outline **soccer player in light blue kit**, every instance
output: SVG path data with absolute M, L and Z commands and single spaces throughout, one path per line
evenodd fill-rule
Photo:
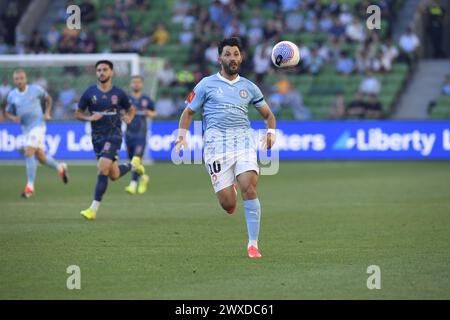
M 259 88 L 253 83 L 238 74 L 242 59 L 240 42 L 238 38 L 228 38 L 220 42 L 218 48 L 221 68 L 218 73 L 202 79 L 190 94 L 186 101 L 187 105 L 181 116 L 179 126 L 179 132 L 175 145 L 175 150 L 178 154 L 182 147 L 187 148 L 186 134 L 194 116 L 195 112 L 201 112 L 203 119 L 204 141 L 204 157 L 206 168 L 211 177 L 212 184 L 222 208 L 231 214 L 235 211 L 237 200 L 236 181 L 239 186 L 243 200 L 249 240 L 247 248 L 249 258 L 262 258 L 258 246 L 258 240 L 260 224 L 261 208 L 256 189 L 259 171 L 256 153 L 256 146 L 251 133 L 248 115 L 248 109 L 250 105 L 255 106 L 267 124 L 267 134 L 263 142 L 264 147 L 271 148 L 275 142 L 275 134 L 276 120 L 265 100 Z
M 45 121 L 51 120 L 51 114 L 52 100 L 48 93 L 41 87 L 37 85 L 28 85 L 26 74 L 24 70 L 19 69 L 13 72 L 13 78 L 16 88 L 9 93 L 7 97 L 6 116 L 13 121 L 21 124 L 22 130 L 24 137 L 24 151 L 26 159 L 27 177 L 27 183 L 24 191 L 22 197 L 27 198 L 31 197 L 35 191 L 34 185 L 37 168 L 36 156 L 40 163 L 56 170 L 64 183 L 68 183 L 67 170 L 67 165 L 64 163 L 58 163 L 52 157 L 45 153 L 45 138 L 46 126 Z M 41 105 L 41 100 L 45 100 L 45 112 Z

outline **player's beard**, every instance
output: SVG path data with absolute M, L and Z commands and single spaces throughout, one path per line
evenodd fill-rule
M 105 77 L 104 79 L 98 78 L 98 81 L 103 84 L 108 82 L 111 78 L 112 77 Z
M 224 69 L 225 72 L 229 75 L 233 75 L 238 74 L 238 73 L 240 69 L 240 63 L 231 63 L 227 64 L 223 63 L 222 65 Z

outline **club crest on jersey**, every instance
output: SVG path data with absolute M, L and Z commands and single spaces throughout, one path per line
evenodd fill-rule
M 141 104 L 142 106 L 142 107 L 146 108 L 148 105 L 148 101 L 146 100 L 142 100 Z
M 117 105 L 118 103 L 118 99 L 117 95 L 112 95 L 111 98 L 111 102 L 113 105 Z
M 110 142 L 105 142 L 103 149 L 103 152 L 108 152 L 110 150 L 111 144 Z
M 246 99 L 248 96 L 248 92 L 245 90 L 240 90 L 239 93 L 240 97 L 244 99 Z
M 97 103 L 97 99 L 96 95 L 94 95 L 91 100 L 92 104 L 96 104 Z

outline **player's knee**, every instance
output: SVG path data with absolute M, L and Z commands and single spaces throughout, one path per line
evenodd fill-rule
M 222 207 L 226 212 L 230 214 L 234 213 L 234 212 L 236 208 L 236 201 L 226 200 L 222 201 L 220 203 Z
M 99 166 L 98 169 L 98 174 L 101 175 L 109 176 L 110 170 L 110 168 L 108 167 Z
M 242 194 L 244 198 L 245 199 L 253 199 L 257 198 L 257 195 L 256 186 L 252 185 L 249 185 L 241 189 Z
M 35 155 L 35 149 L 27 147 L 27 149 L 26 147 L 24 153 L 26 157 L 30 157 Z
M 111 181 L 115 181 L 119 179 L 119 176 L 113 175 L 109 175 L 109 177 Z

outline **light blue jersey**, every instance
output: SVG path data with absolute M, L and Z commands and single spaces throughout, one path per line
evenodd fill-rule
M 20 92 L 17 88 L 13 90 L 8 94 L 6 111 L 12 114 L 20 117 L 22 129 L 23 133 L 27 133 L 36 126 L 45 126 L 44 115 L 41 100 L 49 95 L 41 86 L 31 84 L 26 86 L 25 92 Z
M 201 112 L 203 120 L 203 124 L 205 147 L 205 156 L 209 153 L 213 153 L 217 155 L 255 148 L 254 140 L 250 128 L 250 123 L 248 117 L 248 109 L 251 104 L 258 108 L 266 104 L 266 102 L 259 88 L 253 83 L 247 79 L 239 76 L 232 81 L 228 80 L 218 73 L 207 77 L 203 78 L 196 86 L 186 100 L 186 106 L 196 112 Z

